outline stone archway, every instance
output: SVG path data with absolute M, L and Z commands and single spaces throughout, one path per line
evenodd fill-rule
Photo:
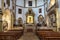
M 29 8 L 27 13 L 26 14 L 26 23 L 29 24 L 34 24 L 34 17 L 35 15 L 32 9 L 33 8 Z

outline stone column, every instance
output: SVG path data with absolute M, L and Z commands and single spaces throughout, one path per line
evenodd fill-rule
M 1 0 L 1 4 L 2 12 L 4 12 L 4 0 Z
M 57 31 L 60 31 L 60 0 L 56 0 L 56 18 L 57 22 L 56 20 L 57 26 Z

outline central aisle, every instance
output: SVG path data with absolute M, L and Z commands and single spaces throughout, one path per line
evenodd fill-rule
M 17 40 L 39 40 L 37 36 L 32 32 L 27 32 L 25 33 L 24 34 L 20 39 Z

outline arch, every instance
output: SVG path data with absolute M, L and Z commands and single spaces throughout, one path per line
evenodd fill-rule
M 38 20 L 39 22 L 43 21 L 44 17 L 41 15 L 38 16 Z
M 16 18 L 16 17 L 14 12 L 12 13 L 13 19 L 13 26 L 17 25 L 15 24 Z
M 22 26 L 22 18 L 20 16 L 18 19 L 18 25 L 21 26 Z

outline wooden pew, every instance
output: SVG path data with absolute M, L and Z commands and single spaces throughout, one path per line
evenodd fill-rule
M 51 29 L 38 29 L 37 31 L 36 29 L 36 35 L 39 35 L 37 33 L 39 33 L 39 32 L 44 34 L 44 31 L 54 31 Z
M 13 40 L 18 39 L 16 37 L 18 33 L 14 32 L 1 32 L 0 35 L 0 40 Z
M 22 36 L 23 32 L 23 30 L 10 30 L 6 32 L 0 32 L 0 40 L 16 40 Z
M 43 39 L 45 39 L 48 40 L 46 39 L 50 40 L 54 39 L 55 40 L 60 40 L 60 33 L 54 32 L 45 32 L 45 34 L 41 34 L 42 38 Z
M 60 40 L 60 33 L 59 32 L 55 32 L 51 30 L 44 30 L 46 29 L 38 31 L 37 30 L 37 34 L 40 39 L 41 40 Z
M 54 31 L 51 29 L 38 29 L 35 31 Z
M 24 29 L 22 29 L 18 30 L 20 29 L 17 30 L 13 29 L 8 31 L 15 32 L 22 32 L 20 33 L 19 33 L 18 37 L 17 35 L 18 38 L 23 35 Z

